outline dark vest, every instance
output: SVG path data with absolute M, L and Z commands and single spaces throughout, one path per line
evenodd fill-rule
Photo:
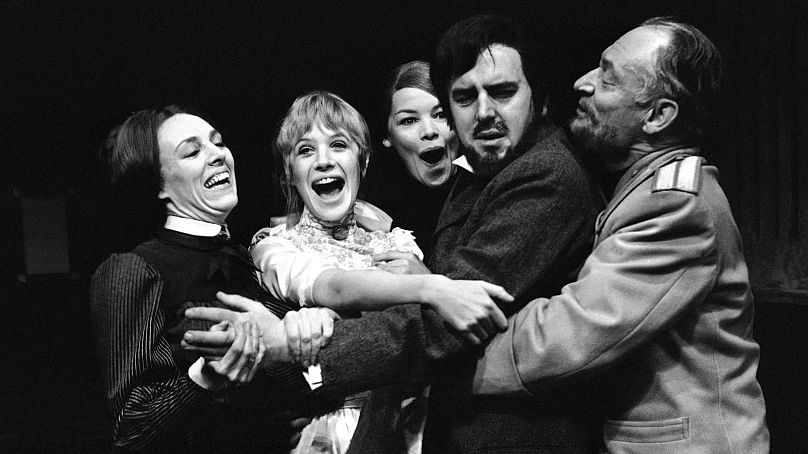
M 184 319 L 184 311 L 191 307 L 225 307 L 215 296 L 217 291 L 239 295 L 260 301 L 281 319 L 290 308 L 260 290 L 249 253 L 243 247 L 228 240 L 194 236 L 161 228 L 156 239 L 141 244 L 133 251 L 158 271 L 163 281 L 160 309 L 165 317 L 164 335 L 170 344 L 173 356 L 180 370 L 185 370 L 200 357 L 179 347 L 186 330 L 208 330 L 210 323 Z M 281 452 L 288 447 L 289 434 L 286 428 L 288 417 L 279 419 L 272 416 L 285 411 L 292 411 L 298 414 L 311 414 L 315 405 L 310 398 L 311 393 L 299 369 L 292 366 L 282 366 L 268 373 L 259 372 L 250 384 L 230 387 L 223 391 L 212 393 L 210 403 L 191 416 L 195 420 L 184 429 L 169 434 L 150 446 L 150 452 Z

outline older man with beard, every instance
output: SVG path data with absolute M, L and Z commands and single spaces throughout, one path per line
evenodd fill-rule
M 515 302 L 499 304 L 507 316 L 537 296 L 555 293 L 574 278 L 591 247 L 592 229 L 601 199 L 574 155 L 564 132 L 546 117 L 547 84 L 541 74 L 552 69 L 510 20 L 492 16 L 478 16 L 456 23 L 442 37 L 431 72 L 432 80 L 468 158 L 458 163 L 461 172 L 437 221 L 431 271 L 456 279 L 477 279 L 499 284 L 515 297 Z M 411 388 L 433 381 L 424 442 L 424 452 L 545 452 L 588 453 L 597 450 L 597 428 L 592 410 L 580 387 L 535 398 L 470 396 L 470 386 L 479 350 L 461 341 L 430 308 L 408 305 L 363 315 L 361 319 L 336 321 L 330 344 L 320 352 L 323 383 L 322 392 L 352 392 L 391 384 Z M 351 452 L 399 452 L 405 448 L 399 432 L 371 421 L 365 430 L 360 426 L 351 444 Z M 272 360 L 288 361 L 283 335 L 268 321 L 263 337 Z M 218 310 L 194 309 L 188 317 L 204 316 L 216 321 L 234 316 Z M 410 261 L 410 272 L 430 272 L 405 253 L 388 259 Z M 194 333 L 185 341 L 198 346 L 210 333 Z M 406 395 L 392 395 L 396 407 Z
M 763 396 L 756 377 L 760 349 L 752 337 L 753 303 L 740 237 L 724 194 L 717 181 L 717 170 L 698 155 L 701 125 L 718 90 L 721 57 L 712 42 L 694 26 L 656 17 L 627 33 L 603 52 L 598 66 L 574 83 L 582 98 L 570 128 L 583 147 L 596 154 L 618 181 L 611 200 L 597 219 L 595 247 L 575 282 L 564 287 L 559 296 L 534 300 L 510 319 L 510 330 L 492 340 L 477 367 L 474 384 L 475 392 L 486 394 L 543 394 L 558 385 L 599 375 L 607 420 L 602 434 L 607 453 L 767 453 L 769 445 Z

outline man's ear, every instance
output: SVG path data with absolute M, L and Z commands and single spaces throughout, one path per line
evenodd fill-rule
M 538 113 L 538 118 L 546 118 L 548 111 L 549 97 L 545 97 L 539 104 L 534 100 L 531 104 L 534 114 Z M 539 109 L 535 109 L 537 105 L 539 105 Z
M 643 132 L 650 135 L 659 133 L 670 126 L 674 121 L 678 115 L 678 102 L 665 98 L 660 98 L 654 102 L 651 109 L 646 115 L 642 128 Z
M 382 141 L 383 146 L 387 148 L 391 148 L 392 146 L 392 144 L 389 138 L 384 138 Z

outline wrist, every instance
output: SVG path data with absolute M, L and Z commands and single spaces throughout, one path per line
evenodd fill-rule
M 288 363 L 292 362 L 288 347 L 285 329 L 282 320 L 272 326 L 269 333 L 263 332 L 261 339 L 264 345 L 265 352 L 261 364 L 264 368 L 270 367 L 273 362 Z
M 429 306 L 433 308 L 439 304 L 438 297 L 439 289 L 448 284 L 449 279 L 442 275 L 428 274 L 430 275 L 420 275 L 421 279 L 421 283 L 419 287 L 418 298 L 419 303 Z

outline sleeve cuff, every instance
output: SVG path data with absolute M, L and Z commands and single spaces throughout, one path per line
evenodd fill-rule
M 316 365 L 309 366 L 308 370 L 303 372 L 304 377 L 308 383 L 312 391 L 322 386 L 321 366 L 318 364 Z
M 188 372 L 189 378 L 195 383 L 206 390 L 215 391 L 222 389 L 227 385 L 227 380 L 222 377 L 215 377 L 208 373 L 207 374 L 203 372 L 204 358 L 200 358 L 189 367 Z

